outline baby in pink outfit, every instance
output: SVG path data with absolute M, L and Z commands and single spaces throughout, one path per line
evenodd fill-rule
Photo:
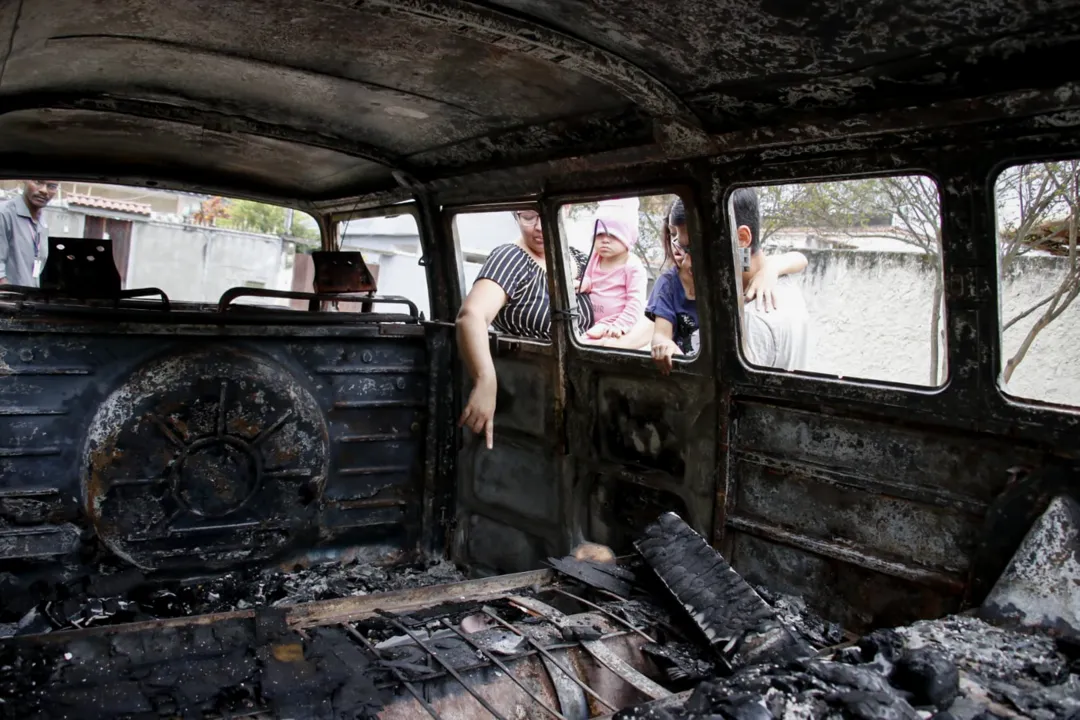
M 643 317 L 647 296 L 647 272 L 641 260 L 631 252 L 638 239 L 638 228 L 615 218 L 598 217 L 595 223 L 593 249 L 582 277 L 579 292 L 590 294 L 594 315 L 594 325 L 585 333 L 591 339 L 618 338 L 624 335 Z

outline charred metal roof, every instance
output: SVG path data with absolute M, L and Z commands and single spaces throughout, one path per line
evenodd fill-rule
M 866 128 L 866 113 L 880 115 L 916 107 L 932 109 L 915 123 L 945 124 L 962 119 L 965 99 L 998 97 L 997 112 L 1020 112 L 1008 99 L 1053 89 L 1061 106 L 1080 104 L 1080 90 L 1071 87 L 1080 27 L 1079 0 L 927 0 L 903 3 L 875 0 L 854 4 L 820 0 L 504 0 L 194 0 L 180 4 L 153 0 L 114 0 L 106 2 L 4 0 L 0 5 L 0 160 L 6 172 L 161 181 L 189 188 L 229 188 L 284 198 L 324 200 L 393 188 L 402 179 L 434 180 L 472 171 L 651 145 L 670 158 L 730 148 L 726 135 L 751 130 L 757 143 L 767 143 L 771 131 L 801 127 L 809 140 L 825 126 Z

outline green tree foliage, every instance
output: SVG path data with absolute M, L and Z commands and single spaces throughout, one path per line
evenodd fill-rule
M 230 200 L 227 204 L 228 217 L 218 218 L 215 223 L 216 226 L 259 233 L 288 236 L 304 240 L 317 241 L 320 237 L 317 229 L 310 221 L 304 222 L 301 213 L 294 211 L 290 229 L 288 228 L 289 212 L 286 208 L 247 200 Z

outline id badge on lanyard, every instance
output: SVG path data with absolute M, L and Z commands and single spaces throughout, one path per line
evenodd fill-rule
M 35 228 L 35 238 L 34 243 L 35 255 L 32 270 L 32 277 L 35 279 L 39 279 L 43 270 L 44 261 L 41 257 L 41 234 L 40 229 Z

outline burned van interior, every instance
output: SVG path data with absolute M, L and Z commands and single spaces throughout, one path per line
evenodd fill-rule
M 0 2 L 0 186 L 21 209 L 20 181 L 45 177 L 59 192 L 44 209 L 48 252 L 36 282 L 0 284 L 0 715 L 13 718 L 958 718 L 1080 718 L 1080 411 L 1080 254 L 1080 1 L 887 3 L 600 0 L 227 0 L 211 1 Z M 504 245 L 528 236 L 549 323 L 534 337 L 491 329 L 488 347 L 497 379 L 492 444 L 458 422 L 478 381 L 463 358 L 459 314 Z M 582 325 L 581 279 L 604 230 L 620 242 L 650 296 L 665 282 L 680 304 L 665 327 L 687 340 L 657 338 L 664 314 L 652 300 L 615 334 L 590 336 Z M 809 353 L 761 348 L 797 297 Z M 758 204 L 749 225 L 737 214 L 749 188 Z M 770 317 L 749 293 L 778 298 Z M 670 373 L 657 370 L 657 348 L 667 348 Z

